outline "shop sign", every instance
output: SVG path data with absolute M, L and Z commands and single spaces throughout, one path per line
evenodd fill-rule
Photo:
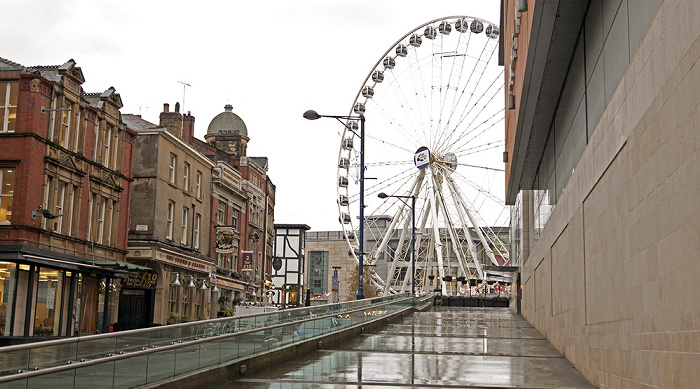
M 155 289 L 157 282 L 158 277 L 157 273 L 147 273 L 143 274 L 129 274 L 127 278 L 121 280 L 122 287 L 128 288 L 141 289 Z
M 188 259 L 173 255 L 163 253 L 158 251 L 157 255 L 157 259 L 177 266 L 187 268 L 204 272 L 211 272 L 211 266 L 203 264 L 191 259 Z
M 233 242 L 234 232 L 232 227 L 216 227 L 216 253 L 228 254 L 232 253 L 233 249 Z
M 253 271 L 253 254 L 255 254 L 251 251 L 243 251 L 241 252 L 242 258 L 242 270 L 246 271 L 247 270 Z

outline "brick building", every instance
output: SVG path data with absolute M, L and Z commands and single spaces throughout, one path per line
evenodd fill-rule
M 0 332 L 9 343 L 14 337 L 61 336 L 107 331 L 116 318 L 117 280 L 136 267 L 126 265 L 127 228 L 131 193 L 133 136 L 120 119 L 121 98 L 112 86 L 101 93 L 85 93 L 81 86 L 85 80 L 81 69 L 72 59 L 59 66 L 25 66 L 0 58 L 0 179 L 2 186 L 0 201 Z
M 250 283 L 243 297 L 249 301 L 260 301 L 265 289 L 264 284 L 271 272 L 274 241 L 274 224 L 275 186 L 267 175 L 269 160 L 265 157 L 247 157 L 247 147 L 249 139 L 247 127 L 241 118 L 233 112 L 231 105 L 226 105 L 223 112 L 217 115 L 208 126 L 204 141 L 194 138 L 194 117 L 186 114 L 183 129 L 183 139 L 193 147 L 213 161 L 230 166 L 240 173 L 240 187 L 246 200 L 242 208 L 223 197 L 212 198 L 212 208 L 221 207 L 227 214 L 238 215 L 235 237 L 239 242 L 238 252 L 224 256 L 220 266 L 243 274 L 244 279 Z

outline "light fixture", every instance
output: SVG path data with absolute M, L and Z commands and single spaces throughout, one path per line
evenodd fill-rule
M 195 284 L 194 283 L 192 275 L 190 278 L 190 281 L 188 285 L 189 288 L 195 288 Z
M 359 206 L 359 244 L 358 267 L 358 282 L 357 299 L 360 300 L 364 299 L 363 284 L 364 250 L 364 211 L 365 205 L 364 201 L 365 161 L 365 119 L 364 115 L 365 109 L 364 104 L 360 104 L 353 108 L 353 111 L 359 115 L 355 116 L 320 115 L 315 110 L 307 110 L 303 115 L 304 118 L 310 120 L 316 120 L 320 118 L 333 118 L 337 120 L 352 133 L 360 138 L 360 163 L 359 192 L 360 197 Z M 352 128 L 341 120 L 360 120 L 360 132 L 358 135 Z
M 176 273 L 176 277 L 174 283 L 173 281 L 172 286 L 181 286 L 181 283 L 179 279 L 179 273 Z
M 216 276 L 213 276 L 214 281 L 213 282 L 214 286 L 213 287 L 212 292 L 219 292 L 219 290 L 217 286 L 217 280 Z
M 206 281 L 204 280 L 202 280 L 202 284 L 200 288 L 199 289 L 199 290 L 204 291 L 208 290 L 207 286 L 206 285 Z
M 43 208 L 40 206 L 37 210 L 33 210 L 31 214 L 32 221 L 33 219 L 34 221 L 38 215 L 47 219 L 55 219 L 64 215 L 60 214 L 53 214 L 47 209 Z

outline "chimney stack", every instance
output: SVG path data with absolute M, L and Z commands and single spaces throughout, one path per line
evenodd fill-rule
M 170 132 L 179 138 L 182 138 L 183 117 L 179 112 L 179 103 L 176 103 L 175 112 L 169 112 L 169 104 L 165 102 L 163 111 L 160 115 L 160 121 L 159 126 L 166 128 Z
M 190 114 L 192 113 L 188 112 L 183 118 L 183 126 L 182 137 L 184 141 L 188 144 L 192 144 L 194 136 L 194 127 L 195 117 Z

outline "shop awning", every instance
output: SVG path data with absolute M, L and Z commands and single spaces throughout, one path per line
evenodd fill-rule
M 241 284 L 236 283 L 227 281 L 220 278 L 217 278 L 217 285 L 226 287 L 231 289 L 240 290 L 244 290 L 245 286 Z
M 153 270 L 151 268 L 137 265 L 121 261 L 109 260 L 104 261 L 91 261 L 90 263 L 104 268 L 108 268 L 116 270 L 125 271 L 129 273 L 139 274 L 151 272 Z
M 37 263 L 42 265 L 78 271 L 96 273 L 117 278 L 125 278 L 130 274 L 138 274 L 151 271 L 151 268 L 136 265 L 120 261 L 77 261 L 65 260 L 30 254 L 21 255 L 29 262 Z

